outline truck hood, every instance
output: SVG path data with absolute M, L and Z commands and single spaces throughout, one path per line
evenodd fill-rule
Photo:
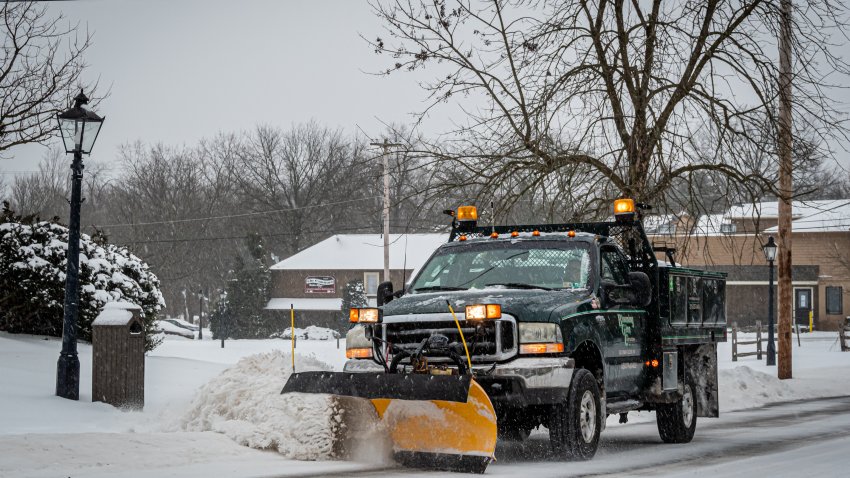
M 557 291 L 511 289 L 505 288 L 489 288 L 487 289 L 458 291 L 408 294 L 396 299 L 382 307 L 384 316 L 449 312 L 446 301 L 450 302 L 456 313 L 463 314 L 466 305 L 479 304 L 500 304 L 503 312 L 514 316 L 523 321 L 550 322 L 591 300 L 591 292 L 585 289 Z

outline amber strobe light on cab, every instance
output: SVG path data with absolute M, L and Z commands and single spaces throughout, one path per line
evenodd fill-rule
M 629 198 L 621 198 L 614 201 L 614 215 L 616 219 L 621 220 L 628 220 L 632 219 L 636 210 L 634 200 Z
M 456 215 L 456 219 L 461 222 L 473 221 L 477 221 L 478 217 L 477 208 L 474 206 L 460 206 L 457 210 Z
M 351 308 L 349 317 L 351 323 L 361 323 L 372 324 L 380 322 L 380 310 L 376 308 Z
M 475 304 L 466 306 L 465 311 L 465 320 L 478 320 L 497 319 L 501 318 L 501 306 L 498 304 Z

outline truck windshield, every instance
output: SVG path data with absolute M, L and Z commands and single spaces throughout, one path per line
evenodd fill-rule
M 557 242 L 531 241 L 501 242 L 473 243 L 467 245 L 448 247 L 441 250 L 425 265 L 410 289 L 415 292 L 423 292 L 439 290 L 459 290 L 495 287 L 530 289 L 587 289 L 592 273 L 592 264 L 589 245 L 581 242 Z

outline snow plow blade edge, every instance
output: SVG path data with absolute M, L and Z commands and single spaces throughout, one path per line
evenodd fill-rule
M 339 372 L 302 372 L 291 375 L 281 393 L 295 392 L 328 394 L 373 399 L 408 400 L 436 400 L 467 403 L 471 381 L 470 376 L 449 376 L 414 374 L 357 373 Z

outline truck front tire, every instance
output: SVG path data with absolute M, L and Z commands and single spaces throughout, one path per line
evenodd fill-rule
M 658 404 L 656 411 L 657 425 L 661 439 L 666 443 L 687 443 L 691 441 L 695 432 L 697 418 L 696 397 L 694 393 L 694 388 L 690 380 L 686 380 L 683 384 L 683 397 L 676 402 L 671 404 Z
M 585 369 L 576 369 L 573 375 L 568 396 L 566 403 L 557 404 L 552 406 L 549 422 L 550 443 L 554 452 L 561 457 L 581 461 L 593 459 L 598 447 L 603 417 L 601 406 L 599 386 L 594 375 Z

